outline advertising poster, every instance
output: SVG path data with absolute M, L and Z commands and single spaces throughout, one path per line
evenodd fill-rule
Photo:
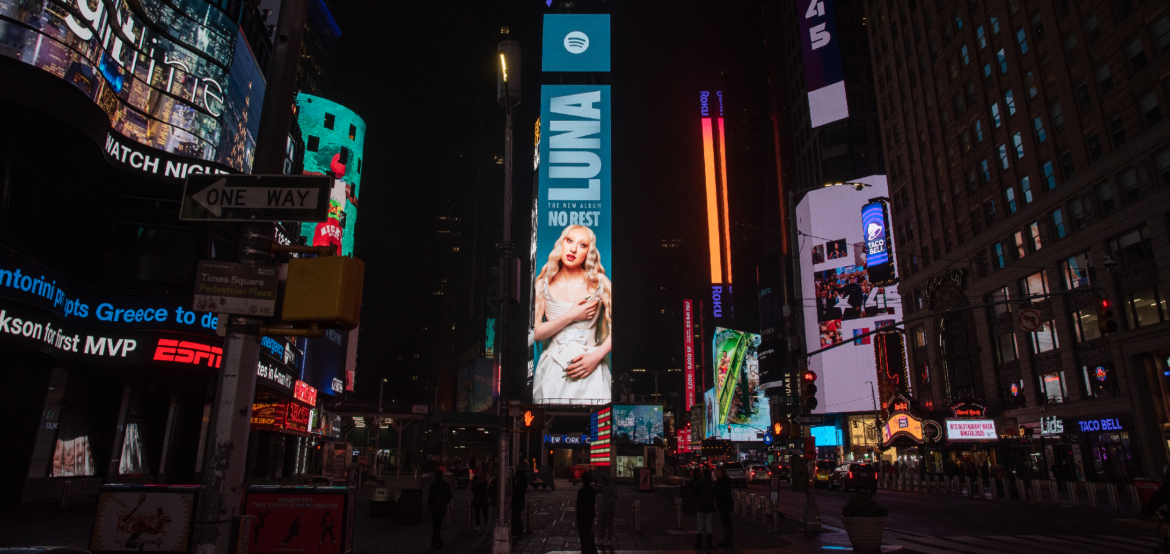
M 843 119 L 849 116 L 841 58 L 832 0 L 803 0 L 792 5 L 798 11 L 797 18 L 799 22 L 809 106 L 812 128 Z
M 692 443 L 699 444 L 703 439 L 707 438 L 706 431 L 706 425 L 707 421 L 705 407 L 706 403 L 697 403 L 692 408 L 690 415 L 690 439 Z
M 685 390 L 685 411 L 690 411 L 694 405 L 696 389 L 695 378 L 694 325 L 693 301 L 688 299 L 684 301 L 683 313 L 684 327 L 684 368 Z
M 336 255 L 353 256 L 354 227 L 356 222 L 363 161 L 366 126 L 363 120 L 348 108 L 323 98 L 302 93 L 297 95 L 298 121 L 305 144 L 304 175 L 329 175 L 334 181 L 329 200 L 328 220 L 324 222 L 301 223 L 301 232 L 310 246 L 336 245 Z
M 249 492 L 246 499 L 245 513 L 254 517 L 251 552 L 264 553 L 308 553 L 339 554 L 343 552 L 344 512 L 347 494 L 306 494 L 301 491 L 293 490 L 286 493 L 259 493 Z
M 809 369 L 818 375 L 818 407 L 813 413 L 831 413 L 869 411 L 873 409 L 869 381 L 877 381 L 875 347 L 872 337 L 855 337 L 902 320 L 901 301 L 895 286 L 880 286 L 872 283 L 865 264 L 866 227 L 862 222 L 862 209 L 873 198 L 889 195 L 885 175 L 876 175 L 856 180 L 870 185 L 859 191 L 847 186 L 826 187 L 809 192 L 797 205 L 797 228 L 800 233 L 799 266 L 802 297 L 806 299 L 804 309 L 806 348 L 809 353 L 835 344 L 841 346 L 810 356 Z M 887 234 L 888 250 L 895 251 L 891 238 Z
M 95 466 L 88 436 L 79 436 L 74 438 L 66 440 L 59 439 L 56 441 L 52 464 L 51 477 L 91 476 L 95 475 Z
M 162 489 L 150 492 L 128 491 L 100 491 L 89 549 L 94 552 L 143 551 L 174 552 L 187 552 L 190 536 L 191 524 L 197 491 L 196 487 L 184 487 L 180 490 Z
M 605 404 L 611 401 L 612 380 L 610 354 L 612 343 L 611 222 L 611 169 L 610 88 L 606 85 L 542 85 L 541 112 L 542 134 L 537 205 L 539 214 L 536 242 L 536 267 L 540 268 L 534 280 L 532 344 L 534 348 L 533 402 L 540 404 Z M 574 320 L 559 328 L 550 322 L 569 313 Z
M 614 404 L 613 409 L 613 435 L 615 444 L 637 444 L 663 446 L 664 433 L 663 420 L 663 409 L 661 405 L 622 405 Z
M 717 327 L 713 338 L 714 392 L 714 437 L 736 441 L 752 441 L 763 440 L 756 435 L 765 433 L 770 423 L 770 410 L 767 398 L 760 386 L 757 350 L 760 344 L 760 335 Z
M 113 130 L 139 144 L 197 161 L 209 162 L 241 172 L 250 172 L 266 84 L 238 26 L 229 15 L 199 0 L 108 0 L 0 0 L 0 53 L 53 74 L 77 88 L 108 114 Z M 191 168 L 199 172 L 224 171 L 210 166 L 165 164 L 139 153 L 138 169 L 155 174 L 183 178 Z M 120 147 L 107 145 L 107 156 L 120 159 Z

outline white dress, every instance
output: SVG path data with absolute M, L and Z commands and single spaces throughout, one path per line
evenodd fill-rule
M 533 392 L 533 402 L 539 404 L 605 404 L 611 401 L 612 376 L 606 360 L 601 361 L 594 372 L 583 379 L 573 380 L 566 377 L 563 369 L 552 357 L 571 342 L 579 343 L 588 353 L 597 350 L 596 329 L 603 310 L 599 310 L 592 320 L 571 322 L 549 339 L 548 345 L 542 352 L 534 373 Z M 541 281 L 545 302 L 545 319 L 551 321 L 565 314 L 572 304 L 557 301 L 551 296 L 546 279 Z

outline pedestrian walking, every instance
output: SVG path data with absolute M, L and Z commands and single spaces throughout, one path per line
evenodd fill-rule
M 734 501 L 732 493 L 732 484 L 728 474 L 725 468 L 720 468 L 719 473 L 719 477 L 715 485 L 715 495 L 716 505 L 720 518 L 721 525 L 723 529 L 723 539 L 717 546 L 729 548 L 733 547 L 733 523 Z
M 428 488 L 428 503 L 431 513 L 432 531 L 433 529 L 431 546 L 440 550 L 443 546 L 441 534 L 441 528 L 448 505 L 453 497 L 451 486 L 444 479 L 443 470 L 436 470 L 433 481 Z
M 605 546 L 612 547 L 614 543 L 613 526 L 618 490 L 607 470 L 601 470 L 598 475 L 601 499 L 598 509 L 600 518 L 600 532 L 599 543 Z
M 696 500 L 697 504 L 696 518 L 697 524 L 697 532 L 694 547 L 701 547 L 704 534 L 706 534 L 708 548 L 713 548 L 713 521 L 716 510 L 715 499 L 715 486 L 709 469 L 704 471 L 700 480 L 693 485 L 692 493 Z
M 592 475 L 587 472 L 581 475 L 582 487 L 577 491 L 576 510 L 577 525 L 582 554 L 597 554 L 597 550 L 593 530 L 593 524 L 596 513 L 596 497 L 599 491 L 594 485 Z
M 488 484 L 486 479 L 482 473 L 477 473 L 474 477 L 470 486 L 470 490 L 472 494 L 471 506 L 474 513 L 474 526 L 473 531 L 479 531 L 481 516 L 486 529 L 489 522 L 488 517 L 488 510 L 490 505 L 490 501 L 488 497 Z
M 518 466 L 514 471 L 512 487 L 511 514 L 511 533 L 513 538 L 523 537 L 524 533 L 524 526 L 521 514 L 525 506 L 525 495 L 528 487 L 526 476 Z

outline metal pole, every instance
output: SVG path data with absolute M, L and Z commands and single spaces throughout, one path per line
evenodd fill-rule
M 504 167 L 505 173 L 503 228 L 503 239 L 501 243 L 501 262 L 498 273 L 500 277 L 501 291 L 499 321 L 500 328 L 499 361 L 499 399 L 497 403 L 497 413 L 500 417 L 498 478 L 499 482 L 499 515 L 494 537 L 493 553 L 510 553 L 510 524 L 506 517 L 505 495 L 507 458 L 507 440 L 512 438 L 507 432 L 505 414 L 502 409 L 504 394 L 504 373 L 508 367 L 506 362 L 510 361 L 509 299 L 512 283 L 512 228 L 513 176 L 512 153 L 513 104 L 510 86 L 507 82 L 507 69 L 502 64 L 500 69 L 503 80 L 505 115 L 506 113 Z M 513 61 L 513 74 L 519 76 L 519 59 Z M 505 63 L 503 50 L 500 51 L 501 64 Z
M 378 465 L 378 461 L 380 453 L 380 434 L 383 418 L 383 393 L 386 380 L 384 377 L 380 384 L 379 395 L 378 412 L 375 429 L 375 447 L 373 463 L 374 472 L 376 477 L 380 479 L 380 469 Z

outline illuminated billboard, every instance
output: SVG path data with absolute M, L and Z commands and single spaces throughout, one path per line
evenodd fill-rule
M 685 393 L 686 397 L 684 403 L 686 411 L 690 411 L 694 404 L 696 390 L 695 377 L 694 327 L 693 308 L 693 300 L 685 299 L 683 310 L 684 332 L 684 365 Z
M 663 409 L 661 405 L 624 405 L 614 404 L 612 408 L 613 418 L 613 440 L 615 444 L 637 444 L 663 446 L 664 433 L 663 418 Z
M 717 327 L 713 340 L 714 385 L 709 401 L 713 401 L 713 408 L 708 408 L 713 418 L 707 429 L 709 437 L 741 441 L 753 441 L 762 440 L 761 434 L 766 432 L 770 424 L 770 410 L 768 400 L 760 384 L 757 352 L 761 335 Z
M 301 234 L 306 237 L 309 246 L 331 245 L 336 247 L 337 255 L 352 256 L 363 161 L 363 151 L 366 128 L 364 121 L 349 109 L 327 99 L 301 93 L 297 97 L 298 121 L 305 144 L 304 175 L 327 175 L 335 180 L 330 194 L 328 218 L 325 222 L 301 224 Z
M 541 100 L 542 136 L 537 204 L 540 215 L 536 236 L 536 267 L 540 268 L 534 280 L 532 342 L 534 346 L 533 402 L 540 404 L 607 404 L 611 399 L 611 269 L 611 170 L 610 87 L 606 85 L 543 85 Z
M 800 28 L 805 78 L 808 94 L 811 127 L 815 128 L 836 121 L 847 118 L 849 114 L 833 4 L 833 0 L 811 0 L 794 3 Z
M 177 165 L 164 166 L 139 151 L 138 170 L 182 179 L 189 172 L 225 172 L 226 168 L 250 173 L 266 84 L 245 38 L 232 18 L 203 0 L 0 0 L 0 50 L 7 56 L 51 73 L 73 86 L 107 113 L 113 132 L 147 147 L 197 160 L 222 165 L 224 169 L 195 164 L 177 169 Z M 107 137 L 106 157 L 120 160 L 121 149 L 111 152 L 109 142 L 113 137 Z
M 885 203 L 879 200 L 875 200 L 862 207 L 861 216 L 864 238 L 864 248 L 862 252 L 869 278 L 871 283 L 877 285 L 890 285 L 896 282 L 891 245 L 887 210 Z
M 727 178 L 723 96 L 722 91 L 702 90 L 699 94 L 699 109 L 703 156 L 704 172 L 711 282 L 711 315 L 715 318 L 734 317 L 732 278 L 731 248 Z
M 878 175 L 857 180 L 870 185 L 860 191 L 848 186 L 833 186 L 815 190 L 806 195 L 797 206 L 797 227 L 800 233 L 799 263 L 804 310 L 806 348 L 809 353 L 839 343 L 844 345 L 810 356 L 809 369 L 818 374 L 817 413 L 873 411 L 869 381 L 876 381 L 877 375 L 873 336 L 861 336 L 902 319 L 900 298 L 894 286 L 883 287 L 872 282 L 866 267 L 866 234 L 862 219 L 862 209 L 872 198 L 887 196 L 886 176 Z M 896 249 L 887 233 L 887 248 L 890 253 Z
M 610 14 L 546 14 L 544 18 L 543 31 L 542 72 L 610 72 Z

